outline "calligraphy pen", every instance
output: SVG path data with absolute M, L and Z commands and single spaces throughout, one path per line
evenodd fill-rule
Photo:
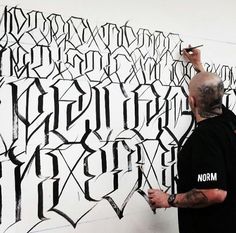
M 199 46 L 189 47 L 182 50 L 185 50 L 186 52 L 190 52 L 195 49 L 203 46 L 204 45 L 197 45 Z

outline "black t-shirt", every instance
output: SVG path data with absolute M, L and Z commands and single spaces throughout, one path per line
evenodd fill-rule
M 179 153 L 177 166 L 179 178 L 177 182 L 178 193 L 182 193 L 187 192 L 193 189 L 207 189 L 216 188 L 228 191 L 227 192 L 227 197 L 223 203 L 212 205 L 208 207 L 196 209 L 192 208 L 178 208 L 179 226 L 180 233 L 236 233 L 236 130 L 236 116 L 229 110 L 223 107 L 223 114 L 219 116 L 201 121 L 188 139 Z

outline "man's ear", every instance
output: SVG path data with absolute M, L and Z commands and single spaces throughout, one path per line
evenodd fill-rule
M 189 96 L 188 98 L 189 100 L 189 104 L 192 110 L 194 110 L 196 107 L 196 100 L 193 96 Z

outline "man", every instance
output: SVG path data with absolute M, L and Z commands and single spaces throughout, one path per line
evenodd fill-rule
M 197 122 L 197 127 L 193 132 L 179 152 L 177 166 L 178 174 L 177 187 L 178 193 L 170 195 L 160 190 L 154 189 L 148 190 L 150 205 L 154 208 L 161 208 L 178 207 L 179 233 L 236 233 L 236 116 L 222 105 L 222 100 L 224 89 L 221 79 L 216 74 L 205 72 L 201 62 L 200 50 L 195 49 L 190 52 L 184 51 L 184 55 L 192 64 L 195 69 L 198 73 L 191 79 L 189 86 L 189 104 Z

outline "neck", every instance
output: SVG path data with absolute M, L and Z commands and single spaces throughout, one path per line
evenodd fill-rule
M 222 114 L 222 109 L 218 109 L 218 111 L 215 111 L 211 113 L 205 114 L 201 114 L 201 116 L 196 108 L 196 110 L 194 114 L 197 122 L 198 122 L 211 118 L 218 116 Z
M 195 115 L 196 121 L 197 123 L 204 120 L 208 119 L 209 118 L 204 118 L 202 117 L 198 114 Z

